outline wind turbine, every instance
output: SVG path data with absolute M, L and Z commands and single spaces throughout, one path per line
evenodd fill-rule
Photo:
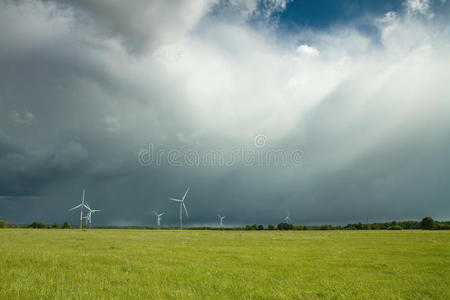
M 68 210 L 70 211 L 74 210 L 78 208 L 80 208 L 80 231 L 82 228 L 83 210 L 83 207 L 88 207 L 85 204 L 85 189 L 83 189 L 82 201 L 81 204 L 78 205 Z
M 163 211 L 161 214 L 156 213 L 158 212 L 153 211 L 153 212 L 157 217 L 157 226 L 158 230 L 160 228 L 160 224 L 161 216 L 165 214 Z
M 291 220 L 289 214 L 289 208 L 287 208 L 287 215 L 284 219 L 286 223 L 291 223 Z
M 221 229 L 223 226 L 223 220 L 225 217 L 226 216 L 222 216 L 218 214 L 219 220 L 219 225 Z
M 102 210 L 91 209 L 88 204 L 86 201 L 85 206 L 88 210 L 88 215 L 84 218 L 86 218 L 86 227 L 89 222 L 89 229 L 91 229 L 91 224 L 92 214 L 96 212 L 100 211 Z
M 174 201 L 179 202 L 180 206 L 179 211 L 179 222 L 180 230 L 182 230 L 182 211 L 183 207 L 185 211 L 187 217 L 189 217 L 186 207 L 184 203 L 184 201 L 189 190 L 189 186 L 181 200 L 180 199 L 170 198 L 168 199 Z

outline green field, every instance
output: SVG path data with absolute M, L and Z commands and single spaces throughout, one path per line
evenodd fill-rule
M 450 299 L 450 231 L 220 231 L 92 230 L 2 229 L 0 235 L 0 299 L 203 299 L 416 299 Z

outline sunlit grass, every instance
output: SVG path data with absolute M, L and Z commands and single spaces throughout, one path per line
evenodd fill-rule
M 206 231 L 92 230 L 88 231 L 60 230 L 5 229 L 0 231 L 0 299 L 90 299 L 95 298 L 162 299 L 173 298 L 209 299 L 252 298 L 275 299 L 315 299 L 319 298 L 340 299 L 446 299 L 450 293 L 450 231 L 293 231 L 289 232 L 271 231 Z

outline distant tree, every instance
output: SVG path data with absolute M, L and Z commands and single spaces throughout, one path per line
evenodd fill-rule
M 268 230 L 275 230 L 275 226 L 272 224 L 270 224 L 267 226 Z
M 32 224 L 28 225 L 29 228 L 47 228 L 47 225 L 43 223 L 39 222 L 35 222 L 37 221 L 33 222 Z
M 252 227 L 252 230 L 257 230 L 258 229 L 258 225 L 256 224 L 254 224 L 250 227 Z
M 257 230 L 264 230 L 264 226 L 262 225 L 258 225 Z
M 321 228 L 319 229 L 324 230 L 332 230 L 332 226 L 330 225 L 323 225 L 319 227 Z
M 436 222 L 436 229 L 443 230 L 449 230 L 450 228 L 450 224 L 442 223 L 440 223 Z
M 424 217 L 420 223 L 422 229 L 426 229 L 431 230 L 429 229 L 434 229 L 435 225 L 435 221 L 430 217 Z
M 0 228 L 7 228 L 7 222 L 4 220 L 0 220 Z
M 400 222 L 396 222 L 404 229 L 420 229 L 420 222 L 416 221 L 404 221 Z
M 283 223 L 279 223 L 277 226 L 277 229 L 280 230 L 291 230 L 293 229 L 293 225 L 285 222 L 281 222 Z
M 64 222 L 63 226 L 61 227 L 64 229 L 70 229 L 71 227 L 71 226 L 68 222 Z
M 402 230 L 403 228 L 399 225 L 393 225 L 387 228 L 390 230 Z
M 245 228 L 245 230 L 252 230 L 252 227 L 250 225 L 246 225 Z

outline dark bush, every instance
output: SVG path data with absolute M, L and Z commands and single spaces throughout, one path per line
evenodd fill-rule
M 3 220 L 0 220 L 0 228 L 7 228 L 7 222 Z
M 264 230 L 264 226 L 262 225 L 258 225 L 257 230 Z
M 71 226 L 68 222 L 64 222 L 63 226 L 61 227 L 64 229 L 70 229 L 71 227 Z
M 275 226 L 272 224 L 270 224 L 267 226 L 268 230 L 275 230 Z

